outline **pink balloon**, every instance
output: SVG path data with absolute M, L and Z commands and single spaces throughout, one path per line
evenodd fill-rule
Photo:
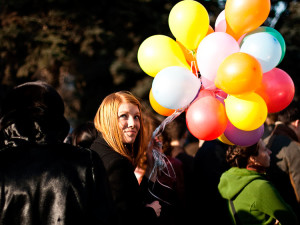
M 206 36 L 200 43 L 198 47 L 197 52 L 196 58 L 198 67 L 202 78 L 205 78 L 209 80 L 214 82 L 217 75 L 217 71 L 220 65 L 226 57 L 232 54 L 240 51 L 239 45 L 235 39 L 227 33 L 221 32 L 215 32 Z
M 205 96 L 210 96 L 215 97 L 215 95 L 214 91 L 211 90 L 201 89 L 200 90 L 195 100 L 195 101 L 200 98 L 207 97 Z
M 286 72 L 281 69 L 277 68 L 273 68 L 272 70 L 263 74 L 262 82 L 259 88 L 254 91 L 263 98 L 266 103 L 268 109 L 268 113 L 273 113 L 278 112 L 282 110 L 288 106 L 294 98 L 295 90 L 294 83 L 292 79 Z
M 186 123 L 189 130 L 193 136 L 201 140 L 212 140 L 218 138 L 225 130 L 227 125 L 228 119 L 226 114 L 224 105 L 214 97 L 207 92 L 204 97 L 197 98 L 188 108 L 186 112 Z
M 215 22 L 215 32 L 226 32 L 226 28 L 227 26 L 225 16 L 225 10 L 223 10 L 218 16 Z
M 236 145 L 243 146 L 250 146 L 258 142 L 259 140 L 262 136 L 264 132 L 264 124 L 263 124 L 258 128 L 254 130 L 250 131 L 247 131 L 241 130 L 232 125 L 230 121 L 229 120 L 226 128 L 224 132 L 224 136 L 232 143 Z
M 211 90 L 215 90 L 216 88 L 214 81 L 212 81 L 208 79 L 207 78 L 202 76 L 201 79 L 202 85 L 204 89 Z

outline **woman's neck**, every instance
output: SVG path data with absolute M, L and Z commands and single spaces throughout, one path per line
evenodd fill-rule
M 266 168 L 260 165 L 248 164 L 250 165 L 247 165 L 246 169 L 258 172 L 259 173 L 265 174 L 266 172 Z

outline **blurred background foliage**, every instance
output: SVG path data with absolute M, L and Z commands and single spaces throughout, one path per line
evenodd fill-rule
M 168 24 L 168 18 L 171 8 L 180 0 L 103 0 L 99 1 L 87 0 L 0 0 L 0 91 L 1 97 L 14 86 L 27 81 L 38 80 L 45 80 L 54 86 L 63 97 L 66 104 L 66 115 L 73 126 L 87 120 L 92 120 L 97 109 L 103 98 L 109 93 L 120 90 L 129 90 L 148 104 L 148 97 L 153 78 L 144 73 L 139 66 L 137 59 L 137 52 L 140 45 L 146 38 L 156 34 L 162 34 L 174 38 L 170 31 Z M 269 16 L 264 25 L 273 27 L 281 33 L 286 43 L 286 54 L 283 60 L 277 67 L 287 72 L 293 79 L 296 89 L 296 96 L 299 95 L 300 47 L 300 1 L 289 1 L 271 1 L 272 9 Z M 226 1 L 217 0 L 198 1 L 208 10 L 210 18 L 210 25 L 214 28 L 214 23 L 218 15 L 224 8 Z

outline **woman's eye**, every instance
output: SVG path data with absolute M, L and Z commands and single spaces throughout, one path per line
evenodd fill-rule
M 139 120 L 140 118 L 139 114 L 138 116 L 137 114 L 134 118 Z
M 118 117 L 121 118 L 126 118 L 128 116 L 126 114 L 122 114 Z

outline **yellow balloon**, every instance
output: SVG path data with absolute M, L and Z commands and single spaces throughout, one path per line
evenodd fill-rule
M 224 134 L 224 133 L 218 137 L 219 140 L 224 143 L 230 145 L 235 145 L 231 142 L 230 142 Z
M 260 127 L 265 121 L 267 117 L 267 106 L 265 102 L 262 97 L 252 91 L 251 93 L 244 94 L 237 96 L 230 95 L 224 100 L 226 113 L 229 120 L 234 126 L 241 130 L 249 131 L 254 130 Z
M 176 41 L 169 37 L 164 35 L 153 35 L 144 40 L 140 46 L 138 52 L 137 56 L 139 64 L 143 71 L 154 78 L 158 72 L 163 69 L 167 67 L 174 66 L 179 66 L 184 67 L 190 70 L 190 67 L 186 61 L 184 54 Z
M 178 3 L 171 9 L 168 20 L 170 29 L 175 38 L 187 48 L 187 49 L 192 50 L 197 49 L 200 42 L 206 35 L 208 31 L 209 27 L 209 16 L 207 11 L 204 6 L 200 3 L 196 1 L 192 0 L 185 0 Z

